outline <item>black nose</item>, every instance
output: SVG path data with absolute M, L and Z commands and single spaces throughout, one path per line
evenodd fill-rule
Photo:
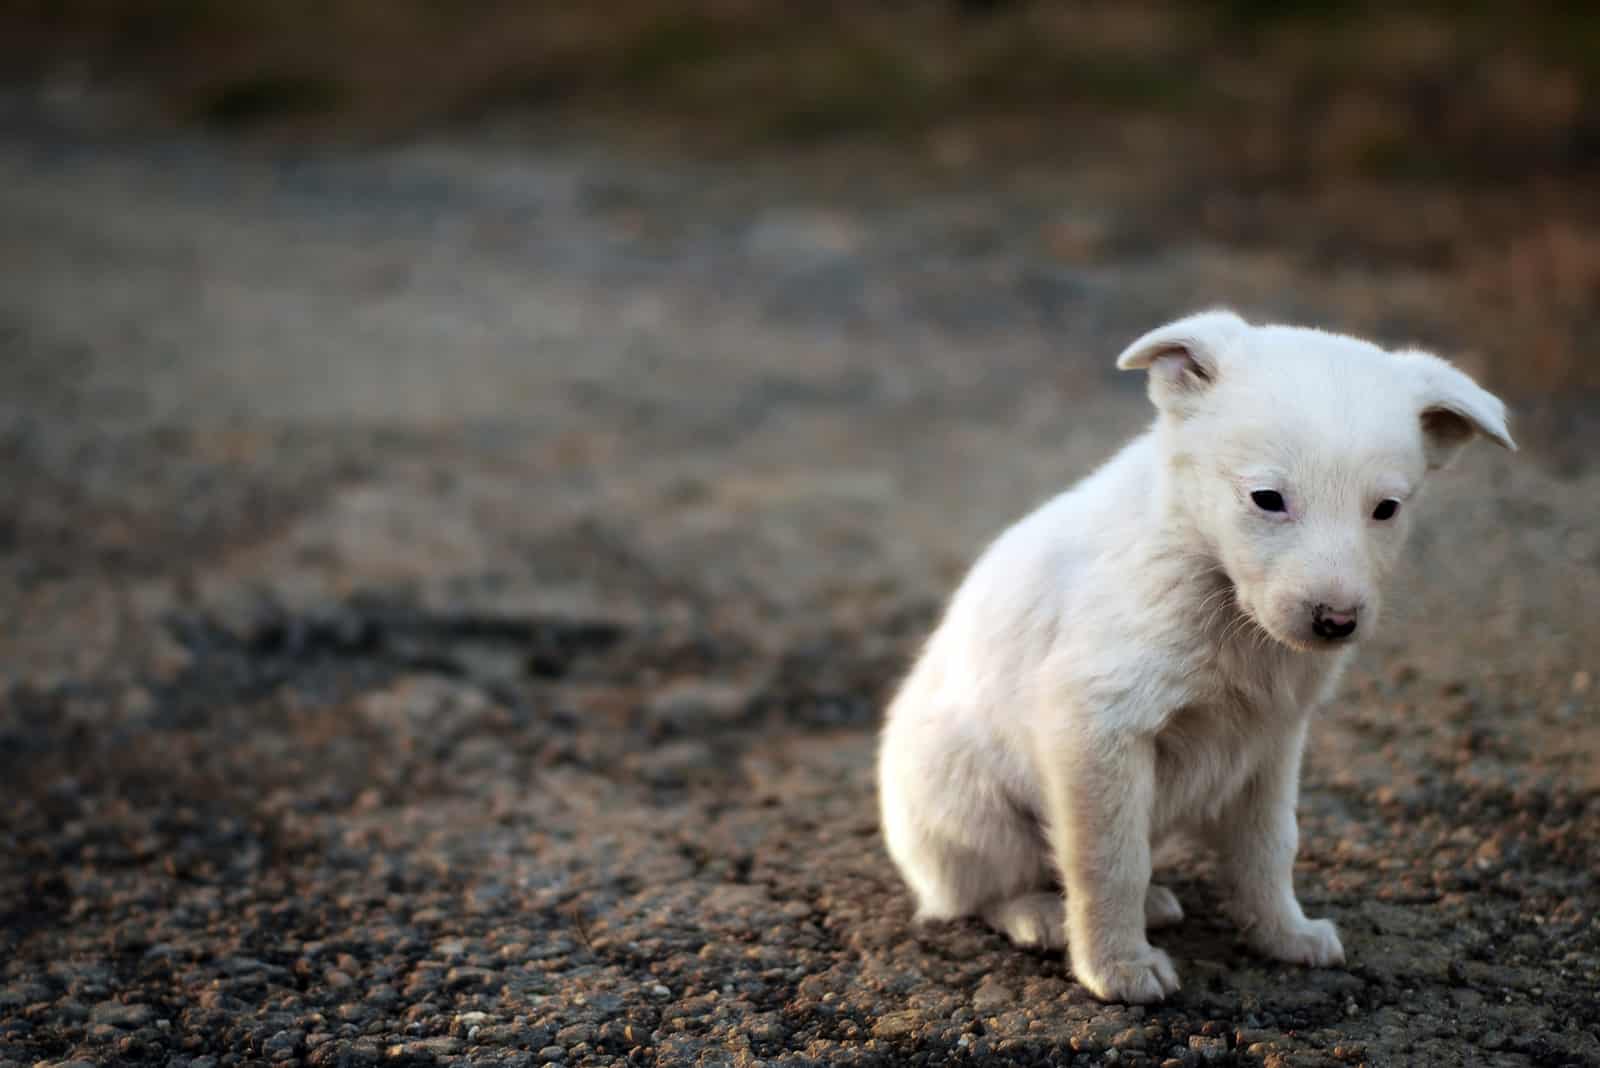
M 1318 604 L 1313 611 L 1313 631 L 1318 637 L 1329 640 L 1342 640 L 1352 635 L 1357 628 L 1356 611 L 1341 612 L 1335 611 L 1328 605 Z

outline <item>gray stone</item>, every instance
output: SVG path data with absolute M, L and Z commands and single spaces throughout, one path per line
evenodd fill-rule
M 991 978 L 984 981 L 973 995 L 972 1004 L 976 1012 L 988 1014 L 1009 1007 L 1015 999 L 1013 991 L 1002 983 Z
M 914 1033 L 923 1024 L 923 1017 L 919 1012 L 907 1010 L 889 1013 L 879 1017 L 872 1026 L 872 1033 L 879 1038 L 900 1038 Z
M 154 1021 L 156 1014 L 154 1009 L 147 1005 L 139 1004 L 127 1004 L 116 1002 L 102 1002 L 91 1008 L 90 1017 L 92 1023 L 127 1029 L 135 1029 Z

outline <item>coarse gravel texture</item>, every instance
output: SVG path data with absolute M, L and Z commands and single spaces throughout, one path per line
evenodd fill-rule
M 1099 1005 L 1054 955 L 1020 951 L 973 922 L 919 930 L 877 836 L 871 757 L 880 704 L 965 565 L 992 533 L 1097 462 L 1148 418 L 1140 381 L 1109 369 L 1119 345 L 1155 322 L 1212 302 L 1404 340 L 1465 341 L 1426 274 L 1324 269 L 1284 255 L 1153 237 L 1145 191 L 1112 168 L 940 176 L 849 154 L 716 164 L 548 137 L 459 136 L 361 152 L 232 147 L 178 138 L 108 139 L 8 115 L 0 146 L 0 755 L 0 1068 L 37 1064 L 655 1064 L 1600 1065 L 1600 527 L 1600 473 L 1478 446 L 1431 493 L 1392 618 L 1314 731 L 1304 779 L 1299 887 L 1309 910 L 1340 923 L 1350 966 L 1311 972 L 1251 958 L 1221 918 L 1203 860 L 1172 873 L 1190 918 L 1157 940 L 1178 962 L 1185 988 L 1159 1008 Z

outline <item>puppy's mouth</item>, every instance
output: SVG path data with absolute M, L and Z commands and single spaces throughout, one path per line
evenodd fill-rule
M 1225 626 L 1223 633 L 1225 640 L 1238 640 L 1255 641 L 1265 639 L 1297 652 L 1310 652 L 1323 647 L 1325 643 L 1314 643 L 1307 639 L 1290 634 L 1282 634 L 1255 611 L 1230 575 L 1219 569 L 1221 585 L 1214 595 L 1232 607 L 1237 619 Z
M 1251 620 L 1252 628 L 1259 631 L 1278 644 L 1297 653 L 1323 653 L 1340 651 L 1351 647 L 1352 640 L 1331 640 L 1311 634 L 1281 633 L 1275 628 L 1269 625 L 1246 607 L 1241 607 L 1241 611 Z
M 1298 652 L 1310 651 L 1311 646 L 1293 636 L 1280 634 L 1253 611 L 1248 605 L 1241 602 L 1239 606 L 1240 613 L 1248 622 L 1245 628 L 1246 633 L 1259 634 L 1272 641 Z
M 1205 613 L 1205 626 L 1220 634 L 1224 641 L 1242 637 L 1250 638 L 1258 631 L 1275 640 L 1279 640 L 1261 621 L 1242 595 L 1239 587 L 1225 569 L 1218 565 L 1213 570 L 1217 584 L 1206 596 L 1202 603 Z
M 1336 648 L 1335 644 L 1321 641 L 1310 641 L 1289 636 L 1280 635 L 1263 627 L 1262 628 L 1274 641 L 1295 652 L 1302 653 L 1311 653 Z

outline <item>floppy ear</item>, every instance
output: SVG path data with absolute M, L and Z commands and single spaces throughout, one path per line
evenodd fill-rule
M 1508 429 L 1505 406 L 1500 399 L 1479 386 L 1468 375 L 1439 357 L 1416 350 L 1408 350 L 1398 354 L 1413 364 L 1420 379 L 1419 415 L 1429 470 L 1440 470 L 1449 465 L 1469 441 L 1480 434 L 1509 450 L 1517 449 Z
M 1161 410 L 1181 411 L 1187 401 L 1204 392 L 1220 374 L 1223 355 L 1231 343 L 1250 328 L 1247 323 L 1231 311 L 1215 310 L 1189 316 L 1149 332 L 1135 341 L 1119 356 L 1115 366 L 1122 370 L 1149 370 L 1149 398 Z

